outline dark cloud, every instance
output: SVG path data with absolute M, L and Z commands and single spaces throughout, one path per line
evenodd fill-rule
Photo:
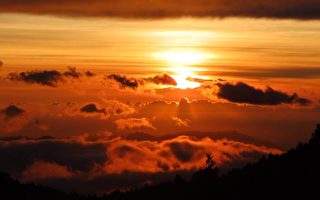
M 0 113 L 2 113 L 5 117 L 5 118 L 9 119 L 14 117 L 21 116 L 24 112 L 25 114 L 25 110 L 22 109 L 14 105 L 11 105 L 7 107 L 1 110 L 0 109 Z
M 153 77 L 146 78 L 143 80 L 157 84 L 168 85 L 176 86 L 177 84 L 177 82 L 172 77 L 167 74 L 162 74 L 164 75 L 157 75 Z
M 106 110 L 104 109 L 98 109 L 96 105 L 94 104 L 90 104 L 86 105 L 80 109 L 81 112 L 90 113 L 102 113 L 106 114 Z
M 282 18 L 305 19 L 320 19 L 320 0 L 310 0 L 306 1 L 298 0 L 270 0 L 266 1 L 258 0 L 244 0 L 240 1 L 228 0 L 157 0 L 152 1 L 146 0 L 136 0 L 132 1 L 122 0 L 81 0 L 77 1 L 69 0 L 29 0 L 28 2 L 21 0 L 2 0 L 0 3 L 0 12 L 14 12 L 27 13 L 44 14 L 67 15 L 94 16 L 127 17 L 125 18 L 154 18 L 177 17 L 191 16 L 198 17 L 245 17 Z
M 68 67 L 68 71 L 67 71 L 62 74 L 67 77 L 75 78 L 79 78 L 82 74 L 81 73 L 77 71 L 75 67 Z
M 38 84 L 47 86 L 56 87 L 58 81 L 62 80 L 62 74 L 59 72 L 55 70 L 48 71 L 46 70 L 44 71 L 38 71 L 26 72 L 14 73 L 10 73 L 8 76 L 9 79 L 15 81 L 22 81 L 27 83 Z
M 182 162 L 187 162 L 191 161 L 195 153 L 199 152 L 200 151 L 204 149 L 201 149 L 201 146 L 196 146 L 198 145 L 191 144 L 188 142 L 173 142 L 169 144 L 169 146 L 176 158 Z
M 1 60 L 0 62 L 0 66 L 1 68 L 4 64 Z
M 95 73 L 92 72 L 88 70 L 88 71 L 85 72 L 85 74 L 87 77 L 91 77 L 95 76 Z
M 106 79 L 113 80 L 117 82 L 120 86 L 122 89 L 127 88 L 136 89 L 140 86 L 145 84 L 145 82 L 154 83 L 154 84 L 163 85 L 171 85 L 175 86 L 177 85 L 176 81 L 172 77 L 167 74 L 153 76 L 151 77 L 143 78 L 127 77 L 126 75 L 112 74 L 107 76 L 106 75 Z
M 26 83 L 45 85 L 43 86 L 57 87 L 59 82 L 63 81 L 67 78 L 77 79 L 81 77 L 82 73 L 78 72 L 75 67 L 69 67 L 67 71 L 63 72 L 61 72 L 54 70 L 34 71 L 15 73 L 10 73 L 7 78 L 10 80 L 15 81 L 22 81 Z M 86 77 L 87 76 L 89 74 L 85 73 Z
M 218 98 L 225 99 L 232 102 L 240 103 L 244 103 L 260 105 L 278 105 L 283 103 L 290 104 L 297 104 L 303 106 L 305 106 L 311 103 L 311 101 L 307 99 L 299 97 L 296 93 L 289 95 L 283 92 L 275 90 L 270 87 L 268 87 L 264 90 L 253 87 L 242 82 L 239 82 L 235 84 L 230 83 L 216 83 L 219 89 L 216 94 Z
M 113 80 L 120 84 L 121 88 L 126 88 L 137 89 L 139 85 L 140 81 L 134 78 L 129 78 L 126 76 L 124 75 L 112 74 L 105 77 L 108 79 Z

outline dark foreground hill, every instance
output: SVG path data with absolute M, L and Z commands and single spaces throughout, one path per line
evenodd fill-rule
M 168 199 L 235 199 L 255 199 L 259 200 L 270 199 L 320 199 L 320 191 L 318 190 L 320 186 L 320 125 L 318 125 L 309 142 L 305 144 L 300 144 L 295 148 L 284 154 L 280 155 L 271 155 L 261 158 L 257 163 L 248 165 L 242 169 L 234 170 L 225 175 L 218 176 L 218 170 L 215 165 L 209 154 L 206 166 L 195 173 L 190 181 L 186 181 L 178 175 L 176 177 L 174 181 L 160 184 L 126 192 L 122 192 L 116 191 L 107 196 L 97 198 L 92 196 L 81 196 L 73 194 L 68 194 L 55 190 L 31 184 L 21 184 L 5 174 L 0 174 L 0 195 L 1 199 L 27 199 L 33 200 L 44 199 L 48 200 L 55 199 L 59 200 L 70 199 L 88 200 L 91 199 L 108 199 L 112 200 L 139 199 L 161 200 Z

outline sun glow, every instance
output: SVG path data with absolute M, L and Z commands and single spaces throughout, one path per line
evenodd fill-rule
M 188 80 L 186 79 L 190 77 L 187 77 L 179 75 L 172 75 L 172 77 L 176 80 L 177 84 L 176 88 L 184 89 L 191 88 L 196 88 L 200 86 L 201 84 L 201 83 Z
M 177 84 L 177 88 L 185 89 L 188 88 L 193 88 L 200 87 L 201 83 L 189 80 L 191 78 L 197 78 L 201 79 L 204 78 L 198 75 L 197 76 L 197 72 L 205 70 L 199 67 L 191 67 L 191 65 L 198 65 L 210 59 L 216 58 L 216 55 L 210 54 L 203 52 L 197 51 L 193 51 L 173 51 L 161 52 L 154 55 L 154 57 L 164 62 L 169 66 L 165 70 L 173 73 L 172 77 L 176 80 Z
M 199 64 L 205 61 L 213 58 L 217 56 L 207 54 L 207 53 L 202 52 L 190 51 L 169 51 L 167 52 L 163 52 L 155 54 L 155 56 L 156 58 L 161 60 L 167 62 L 168 65 L 173 66 L 188 66 L 192 65 Z

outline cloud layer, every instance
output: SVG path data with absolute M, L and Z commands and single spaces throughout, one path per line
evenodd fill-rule
M 319 19 L 320 15 L 320 0 L 314 0 L 303 1 L 297 0 L 282 0 L 284 1 L 272 0 L 265 1 L 259 0 L 244 0 L 240 1 L 226 0 L 177 0 L 173 1 L 169 0 L 156 0 L 152 1 L 146 0 L 134 0 L 130 1 L 124 0 L 82 0 L 78 1 L 68 0 L 61 0 L 57 1 L 51 0 L 31 0 L 27 2 L 22 0 L 2 0 L 0 3 L 0 12 L 17 12 L 43 14 L 68 15 L 89 16 L 106 16 L 115 17 L 138 18 L 153 18 L 176 17 L 188 16 L 203 17 L 255 17 L 278 18 L 311 19 Z
M 23 139 L 14 141 L 0 141 L 0 170 L 9 172 L 25 181 L 34 181 L 47 184 L 56 187 L 70 187 L 71 182 L 74 190 L 78 192 L 85 182 L 88 188 L 91 183 L 95 182 L 96 192 L 107 191 L 114 188 L 128 186 L 128 181 L 122 180 L 122 182 L 113 182 L 115 178 L 127 177 L 129 172 L 140 181 L 131 184 L 136 184 L 159 180 L 163 180 L 165 174 L 171 174 L 171 178 L 176 173 L 180 171 L 192 171 L 203 166 L 206 153 L 212 152 L 219 166 L 223 168 L 235 167 L 260 158 L 261 156 L 270 152 L 275 153 L 282 153 L 278 150 L 224 139 L 215 141 L 209 138 L 198 139 L 185 136 L 179 136 L 174 138 L 157 141 L 151 141 L 145 140 L 141 141 L 124 139 L 119 137 L 115 137 L 110 134 L 101 134 L 92 136 L 88 135 L 79 138 L 61 139 L 52 139 L 30 140 Z M 162 174 L 162 177 L 153 178 Z M 101 188 L 101 183 L 104 188 Z

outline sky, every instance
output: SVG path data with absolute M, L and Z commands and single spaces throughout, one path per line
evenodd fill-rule
M 195 170 L 203 166 L 206 153 L 212 153 L 219 167 L 224 171 L 252 162 L 270 153 L 279 154 L 309 139 L 313 129 L 319 121 L 320 103 L 319 93 L 320 81 L 320 8 L 318 0 L 302 2 L 296 0 L 274 1 L 260 1 L 244 0 L 244 4 L 223 0 L 185 0 L 169 1 L 165 0 L 107 1 L 98 0 L 90 1 L 52 0 L 40 1 L 1 0 L 0 8 L 0 170 L 8 172 L 23 181 L 32 181 L 70 191 L 93 193 L 108 192 L 116 188 L 124 188 L 167 180 L 180 173 L 187 177 Z

